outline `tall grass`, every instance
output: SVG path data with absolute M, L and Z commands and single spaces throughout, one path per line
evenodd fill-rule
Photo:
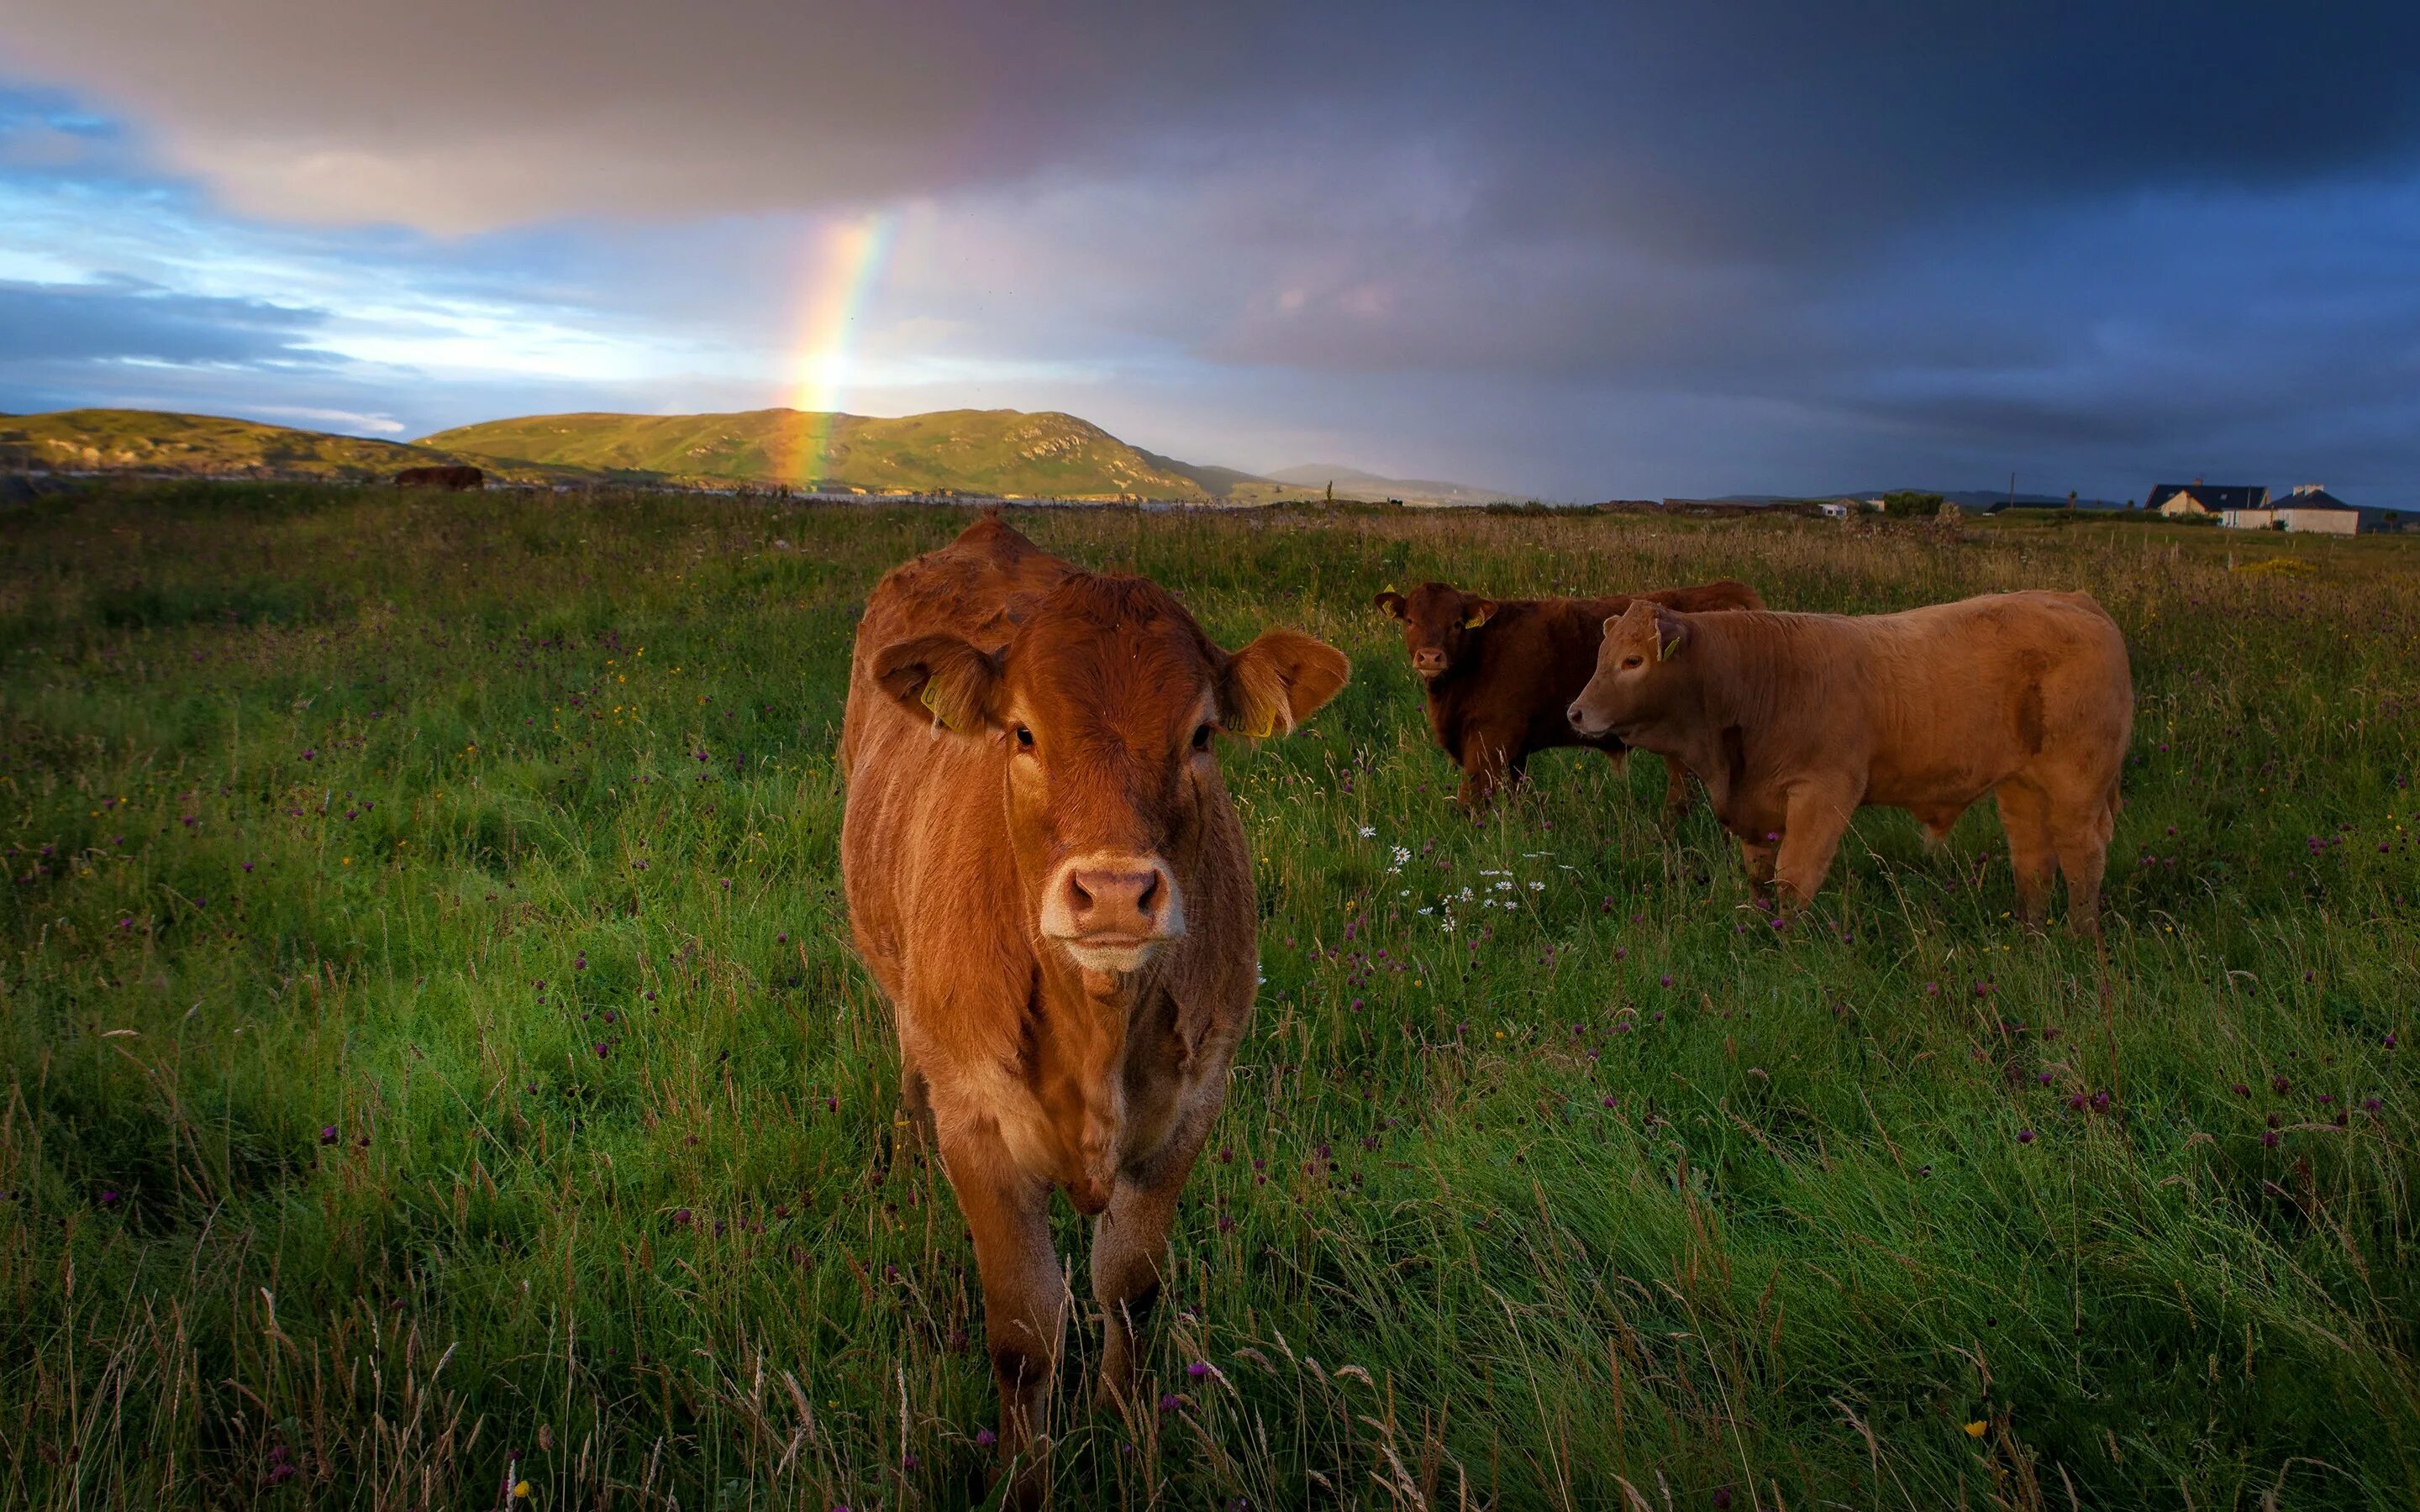
M 2412 1051 L 2420 977 L 2420 571 L 2408 543 L 2260 538 L 2129 524 L 1854 535 L 1823 523 L 1364 515 L 1247 517 L 1034 512 L 1016 523 L 1082 563 L 1157 577 L 1229 644 L 1286 623 L 1346 648 L 1356 680 L 1302 737 L 1223 758 L 1256 852 L 1266 985 L 1224 1119 L 1185 1199 L 1144 1408 L 1126 1417 L 1063 1392 L 1056 1474 L 1068 1506 L 2403 1507 L 2420 1504 Z M 831 761 L 854 614 L 884 567 L 949 538 L 963 516 L 660 498 L 402 497 L 327 487 L 105 487 L 0 516 L 0 1500 L 22 1505 L 479 1506 L 528 1482 L 532 1505 L 954 1507 L 980 1489 L 992 1402 L 970 1252 L 940 1174 L 892 1136 L 893 1060 L 884 1011 L 848 953 L 834 856 L 843 792 Z M 1934 855 L 1904 815 L 1862 816 L 1815 911 L 1780 932 L 1748 909 L 1733 849 L 1705 814 L 1659 829 L 1657 764 L 1559 752 L 1487 823 L 1461 820 L 1374 591 L 1435 575 L 1510 594 L 1741 577 L 1780 607 L 1872 611 L 2019 585 L 2088 588 L 2127 630 L 2141 701 L 2101 947 L 2020 933 L 1997 821 L 1979 810 Z

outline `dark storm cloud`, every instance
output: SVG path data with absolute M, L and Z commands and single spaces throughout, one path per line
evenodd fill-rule
M 129 107 L 185 160 L 247 201 L 288 211 L 442 224 L 484 224 L 572 213 L 685 214 L 933 193 L 1070 166 L 1104 174 L 1236 153 L 1280 164 L 1308 155 L 1362 155 L 1408 139 L 1436 142 L 1485 186 L 1471 218 L 1519 236 L 1614 227 L 1753 257 L 1816 254 L 1857 224 L 2009 196 L 2103 192 L 2144 182 L 2286 182 L 2397 157 L 2413 142 L 2420 8 L 2002 5 L 1347 6 L 934 3 L 836 6 L 758 0 L 493 6 L 486 0 L 243 0 L 205 8 L 83 0 L 23 10 L 0 25 L 18 57 Z

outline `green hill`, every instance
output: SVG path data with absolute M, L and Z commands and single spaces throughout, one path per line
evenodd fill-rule
M 452 450 L 293 428 L 230 418 L 134 409 L 89 409 L 0 418 L 0 468 L 26 468 L 60 471 L 119 471 L 223 477 L 302 478 L 340 482 L 381 482 L 404 468 L 467 462 L 505 479 L 529 482 L 571 481 L 582 475 L 564 470 Z
M 528 417 L 458 427 L 423 438 L 422 445 L 579 468 L 652 473 L 678 483 L 711 486 L 753 483 L 889 492 L 940 491 L 1077 499 L 1206 500 L 1221 494 L 1079 418 L 1057 412 L 955 409 L 890 419 L 774 409 L 733 413 L 664 416 L 585 413 Z
M 90 409 L 0 418 L 0 468 L 362 482 L 383 481 L 406 467 L 468 462 L 507 481 L 664 484 L 710 487 L 784 485 L 883 493 L 935 492 L 1074 499 L 1261 502 L 1295 489 L 1233 470 L 1189 465 L 1136 449 L 1082 419 L 1057 412 L 953 410 L 888 419 L 776 409 L 676 416 L 577 413 L 501 420 L 445 430 L 409 443 L 318 432 L 229 418 L 132 409 Z

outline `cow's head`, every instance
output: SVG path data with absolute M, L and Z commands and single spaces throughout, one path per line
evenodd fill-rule
M 1566 711 L 1575 731 L 1592 738 L 1610 733 L 1624 737 L 1659 721 L 1672 707 L 1683 686 L 1694 680 L 1688 655 L 1694 633 L 1687 618 L 1644 599 L 1634 599 L 1623 614 L 1606 619 L 1593 675 Z
M 1188 902 L 1200 876 L 1202 841 L 1214 806 L 1227 803 L 1213 748 L 1220 733 L 1258 739 L 1292 732 L 1345 684 L 1350 663 L 1337 650 L 1300 633 L 1272 629 L 1232 655 L 1212 642 L 1174 597 L 1146 579 L 1074 575 L 1050 593 L 995 655 L 951 635 L 925 636 L 886 647 L 875 659 L 875 676 L 894 700 L 962 736 L 997 741 L 1006 754 L 1008 816 L 1032 932 L 1104 991 L 1186 934 Z
M 1496 601 L 1466 594 L 1446 583 L 1431 582 L 1419 585 L 1408 595 L 1390 589 L 1377 594 L 1373 603 L 1400 623 L 1414 671 L 1426 682 L 1434 683 L 1465 665 L 1475 653 L 1475 638 L 1499 609 Z

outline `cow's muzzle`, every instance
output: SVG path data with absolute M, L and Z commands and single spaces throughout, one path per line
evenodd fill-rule
M 1186 926 L 1182 897 L 1172 872 L 1159 856 L 1095 852 L 1069 859 L 1057 870 L 1047 887 L 1040 921 L 1042 934 L 1059 944 L 1081 969 L 1114 973 L 1137 971 L 1163 946 L 1183 937 Z
M 1591 738 L 1602 736 L 1611 731 L 1610 721 L 1588 709 L 1583 702 L 1575 701 L 1566 709 L 1568 722 L 1576 733 Z
M 1417 674 L 1424 678 L 1433 678 L 1442 675 L 1448 669 L 1447 656 L 1441 649 L 1421 649 L 1412 653 L 1411 658 L 1413 669 Z

